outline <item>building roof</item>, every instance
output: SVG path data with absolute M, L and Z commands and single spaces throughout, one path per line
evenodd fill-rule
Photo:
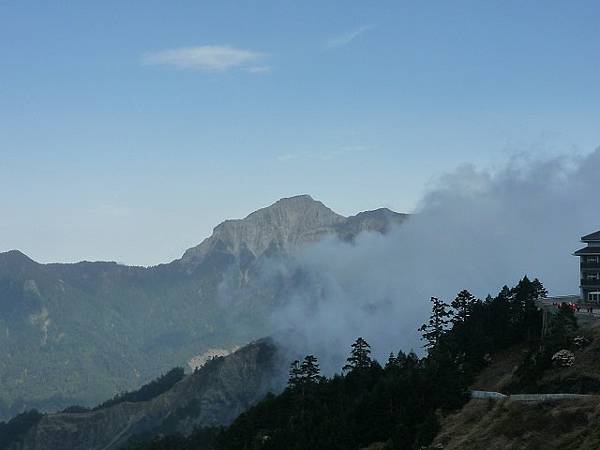
M 576 251 L 574 254 L 575 256 L 594 255 L 600 255 L 600 246 L 598 247 L 585 247 L 581 249 Z
M 586 235 L 581 238 L 581 241 L 587 242 L 588 241 L 600 241 L 600 231 L 596 231 L 596 232 Z

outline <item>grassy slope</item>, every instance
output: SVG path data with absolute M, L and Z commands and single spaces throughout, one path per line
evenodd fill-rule
M 434 444 L 442 444 L 444 449 L 483 449 L 487 450 L 502 449 L 575 449 L 590 450 L 600 448 L 600 397 L 591 397 L 586 399 L 540 403 L 520 403 L 508 401 L 472 400 L 460 411 L 443 419 L 441 430 Z M 600 321 L 580 330 L 580 334 L 586 336 L 591 342 L 584 348 L 575 352 L 576 358 L 575 364 L 569 368 L 553 368 L 545 372 L 539 381 L 539 392 L 571 392 L 600 394 Z M 527 351 L 521 345 L 496 356 L 491 365 L 483 371 L 473 385 L 475 389 L 498 391 L 502 392 L 509 382 L 515 369 Z
M 600 448 L 600 402 L 598 398 L 593 397 L 585 399 L 555 402 L 526 404 L 508 401 L 472 400 L 458 413 L 447 417 L 443 423 L 443 429 L 436 439 L 436 443 L 442 443 L 444 450 L 461 449 L 483 449 L 487 450 L 504 449 L 521 449 L 536 450 L 557 449 L 566 450 L 570 449 L 593 450 Z

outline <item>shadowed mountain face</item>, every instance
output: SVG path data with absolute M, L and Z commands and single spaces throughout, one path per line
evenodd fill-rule
M 283 386 L 285 378 L 280 370 L 282 366 L 276 347 L 270 340 L 264 339 L 248 345 L 225 358 L 217 358 L 208 362 L 203 368 L 186 377 L 164 393 L 148 401 L 120 403 L 109 407 L 87 412 L 49 414 L 28 431 L 20 443 L 15 442 L 10 448 L 16 450 L 91 450 L 98 449 L 109 450 L 118 449 L 133 436 L 177 433 L 188 434 L 196 427 L 228 425 L 240 414 L 259 401 L 270 391 L 279 391 Z
M 16 250 L 0 254 L 0 420 L 28 408 L 51 410 L 75 404 L 92 405 L 123 391 L 133 389 L 175 365 L 183 365 L 193 357 L 211 349 L 230 349 L 269 334 L 268 312 L 278 301 L 277 286 L 269 286 L 264 290 L 246 295 L 244 304 L 227 303 L 222 286 L 227 285 L 241 291 L 260 268 L 260 262 L 273 256 L 285 257 L 296 249 L 332 234 L 350 242 L 362 231 L 385 232 L 408 217 L 383 208 L 344 218 L 308 196 L 299 196 L 281 200 L 240 220 L 229 220 L 217 226 L 211 236 L 173 262 L 149 268 L 125 266 L 110 262 L 83 262 L 75 264 L 38 264 Z

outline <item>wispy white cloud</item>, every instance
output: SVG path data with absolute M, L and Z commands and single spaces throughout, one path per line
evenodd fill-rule
M 328 40 L 325 44 L 325 49 L 330 50 L 337 48 L 343 47 L 349 44 L 358 37 L 362 34 L 372 29 L 374 27 L 371 25 L 365 25 L 351 31 L 334 37 Z
M 246 68 L 250 71 L 267 66 L 256 66 L 256 64 L 264 59 L 266 55 L 262 53 L 228 46 L 212 45 L 205 45 L 203 46 L 178 48 L 164 50 L 147 54 L 143 56 L 142 63 L 148 65 L 162 65 L 174 67 L 180 69 L 196 70 L 210 72 L 222 72 L 236 68 Z

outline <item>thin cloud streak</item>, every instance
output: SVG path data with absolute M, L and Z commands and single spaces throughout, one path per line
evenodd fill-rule
M 338 48 L 343 47 L 349 44 L 362 34 L 372 29 L 374 27 L 371 25 L 365 25 L 344 34 L 339 35 L 328 40 L 325 44 L 325 49 L 330 50 Z
M 266 55 L 262 53 L 228 46 L 214 45 L 203 45 L 205 46 L 187 47 L 164 50 L 147 54 L 143 56 L 142 61 L 143 65 L 159 65 L 172 67 L 185 70 L 195 70 L 207 72 L 224 72 L 231 69 L 247 67 L 249 72 L 258 67 L 254 65 L 264 59 Z M 264 69 L 265 66 L 259 66 Z

